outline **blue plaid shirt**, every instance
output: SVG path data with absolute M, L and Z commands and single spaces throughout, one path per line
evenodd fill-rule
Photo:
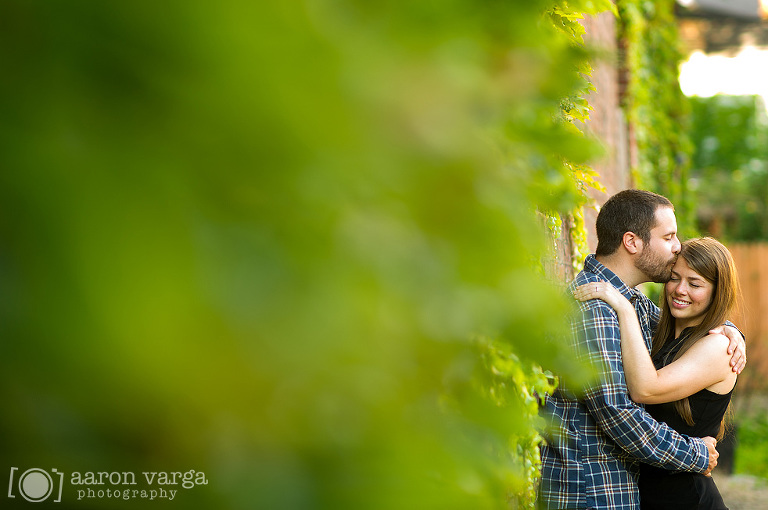
M 640 509 L 640 502 L 637 484 L 638 461 L 673 470 L 705 472 L 708 465 L 708 451 L 702 440 L 681 435 L 663 423 L 656 422 L 642 407 L 631 400 L 628 394 L 621 359 L 619 320 L 612 307 L 600 299 L 579 303 L 580 314 L 572 320 L 572 342 L 578 358 L 591 364 L 599 372 L 601 382 L 590 387 L 578 398 L 564 387 L 547 397 L 541 413 L 551 427 L 545 434 L 546 444 L 542 446 L 542 477 L 539 498 L 544 509 Z M 590 255 L 586 258 L 584 270 L 578 274 L 570 288 L 589 282 L 609 281 L 634 304 L 646 343 L 650 350 L 652 333 L 659 321 L 659 308 L 638 290 L 627 287 L 619 277 Z

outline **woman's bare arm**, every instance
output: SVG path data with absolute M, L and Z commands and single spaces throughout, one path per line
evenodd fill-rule
M 584 284 L 575 290 L 574 297 L 582 301 L 593 299 L 601 299 L 613 307 L 618 316 L 621 335 L 622 361 L 630 397 L 638 403 L 658 403 L 674 401 L 690 395 L 724 380 L 731 375 L 730 357 L 727 353 L 728 339 L 722 335 L 709 335 L 698 342 L 676 361 L 657 371 L 646 346 L 634 307 L 615 287 L 605 282 Z

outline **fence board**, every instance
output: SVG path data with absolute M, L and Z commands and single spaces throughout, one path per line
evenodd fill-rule
M 731 320 L 746 334 L 748 364 L 739 381 L 739 393 L 763 391 L 768 390 L 768 243 L 752 243 L 750 244 L 733 244 L 728 246 L 736 264 L 743 297 L 743 307 Z

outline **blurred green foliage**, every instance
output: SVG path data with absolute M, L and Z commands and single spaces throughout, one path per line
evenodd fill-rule
M 585 198 L 577 178 L 598 148 L 563 118 L 562 98 L 576 98 L 589 84 L 583 72 L 590 53 L 572 40 L 579 13 L 609 9 L 608 0 L 559 3 L 544 0 L 415 2 L 308 1 L 33 2 L 10 0 L 0 3 L 0 88 L 0 298 L 4 340 L 0 349 L 0 394 L 6 410 L 0 428 L 1 472 L 15 466 L 74 472 L 203 471 L 209 484 L 181 492 L 163 505 L 187 508 L 445 509 L 531 507 L 537 466 L 536 395 L 551 387 L 539 364 L 569 375 L 580 371 L 559 342 L 566 305 L 557 288 L 544 283 L 537 268 L 548 240 L 535 211 L 573 211 Z M 77 499 L 76 487 L 65 482 L 62 508 L 145 508 L 146 500 Z
M 675 0 L 618 0 L 621 54 L 620 65 L 627 78 L 624 106 L 637 147 L 637 157 L 633 167 L 634 187 L 648 189 L 666 196 L 675 204 L 678 227 L 683 237 L 696 236 L 694 212 L 696 198 L 687 185 L 693 148 L 689 135 L 689 123 L 690 107 L 679 86 L 679 65 L 682 60 L 681 42 L 674 13 Z
M 768 420 L 763 411 L 759 413 L 750 413 L 740 416 L 737 433 L 738 442 L 734 462 L 734 473 L 748 475 L 768 479 L 768 446 L 765 441 L 768 430 Z
M 768 195 L 768 124 L 766 120 L 765 103 L 757 96 L 715 96 L 710 98 L 692 97 L 691 136 L 695 148 L 689 186 L 698 197 L 697 218 L 699 229 L 707 234 L 733 241 L 749 241 L 768 240 L 768 205 L 765 200 Z

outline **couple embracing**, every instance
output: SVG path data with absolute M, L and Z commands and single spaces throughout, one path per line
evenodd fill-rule
M 744 336 L 728 321 L 740 294 L 736 272 L 729 250 L 712 238 L 702 238 L 679 243 L 673 204 L 661 196 L 644 190 L 625 190 L 611 197 L 600 210 L 596 224 L 598 246 L 570 287 L 581 308 L 572 322 L 572 344 L 579 358 L 592 366 L 598 374 L 598 381 L 576 392 L 564 385 L 546 399 L 542 412 L 549 425 L 541 451 L 542 473 L 539 501 L 543 509 L 727 509 L 709 473 L 717 463 L 716 440 L 722 438 L 724 419 L 737 378 L 746 363 Z M 649 281 L 663 283 L 659 307 L 634 287 Z

